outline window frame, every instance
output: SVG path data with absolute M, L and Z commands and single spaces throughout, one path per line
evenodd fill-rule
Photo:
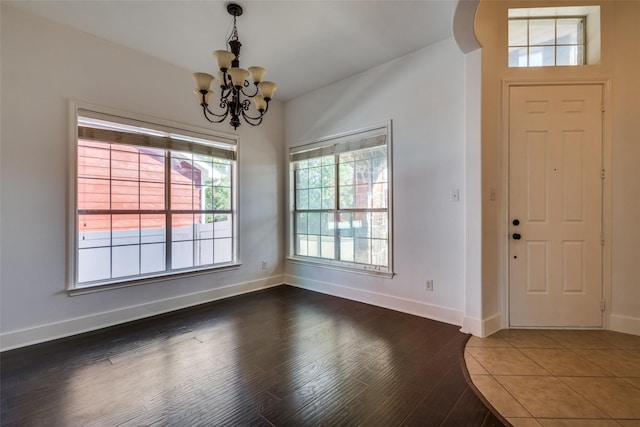
M 531 68 L 554 67 L 571 67 L 588 65 L 587 23 L 587 15 L 553 15 L 549 16 L 544 15 L 540 16 L 520 16 L 508 18 L 508 25 L 513 21 L 527 21 L 527 45 L 511 45 L 509 38 L 509 31 L 507 31 L 507 64 L 509 68 Z M 553 44 L 540 46 L 554 47 L 554 65 L 547 65 L 533 66 L 529 64 L 529 54 L 531 47 L 539 47 L 539 45 L 530 45 L 529 23 L 532 21 L 540 21 L 543 20 L 554 20 L 554 35 Z M 582 37 L 583 43 L 579 44 L 558 44 L 558 35 L 557 33 L 558 21 L 572 19 L 580 19 L 582 22 Z M 557 49 L 564 46 L 582 46 L 583 52 L 582 63 L 573 65 L 569 65 L 565 64 L 561 65 L 557 64 Z M 509 50 L 512 48 L 527 48 L 527 66 L 513 66 L 509 65 Z
M 288 156 L 289 170 L 288 195 L 289 199 L 288 230 L 289 234 L 287 254 L 287 260 L 291 262 L 348 272 L 392 278 L 395 274 L 393 267 L 394 252 L 393 237 L 393 173 L 392 150 L 392 120 L 388 122 L 325 137 L 295 146 L 290 148 Z M 332 146 L 347 145 L 377 134 L 385 136 L 387 187 L 386 193 L 387 199 L 387 208 L 352 208 L 342 209 L 338 203 L 340 196 L 338 189 L 339 185 L 337 174 L 334 182 L 336 190 L 334 195 L 335 203 L 334 208 L 314 210 L 321 213 L 326 212 L 333 212 L 336 217 L 341 212 L 370 212 L 383 211 L 387 213 L 387 225 L 388 229 L 387 244 L 388 258 L 386 267 L 370 264 L 338 260 L 336 252 L 333 259 L 301 255 L 296 255 L 296 238 L 297 234 L 296 213 L 296 170 L 295 165 L 298 160 L 293 160 L 296 154 L 315 151 L 319 152 L 326 151 L 331 152 Z M 339 169 L 339 165 L 336 158 L 335 169 Z M 338 158 L 341 153 L 330 153 Z M 352 150 L 348 149 L 344 152 L 354 152 L 360 149 Z M 310 157 L 311 158 L 323 157 L 324 154 Z
M 241 264 L 240 257 L 239 211 L 238 206 L 239 196 L 238 192 L 239 184 L 239 139 L 237 135 L 213 131 L 179 123 L 126 112 L 71 100 L 69 119 L 69 169 L 68 226 L 67 251 L 68 255 L 66 289 L 69 296 L 96 292 L 111 289 L 165 281 L 181 277 L 195 276 L 239 268 Z M 165 216 L 165 248 L 164 255 L 165 271 L 106 279 L 97 281 L 80 283 L 78 279 L 79 255 L 79 235 L 78 220 L 80 213 L 78 206 L 78 169 L 79 117 L 110 121 L 120 125 L 140 127 L 175 136 L 180 136 L 205 142 L 202 146 L 207 147 L 206 142 L 224 145 L 223 151 L 235 152 L 235 159 L 231 159 L 231 185 L 230 189 L 231 203 L 231 262 L 215 265 L 193 266 L 188 268 L 172 270 L 169 263 L 172 241 L 167 239 L 171 235 L 169 219 L 173 213 L 167 199 L 170 194 L 171 174 L 167 174 L 166 165 L 164 178 L 165 204 L 163 211 Z M 189 146 L 187 141 L 175 140 L 177 148 Z M 165 162 L 172 158 L 167 154 L 172 150 L 165 147 Z M 130 212 L 120 212 L 109 207 L 110 215 Z M 187 152 L 183 149 L 173 149 L 174 153 Z M 138 208 L 138 214 L 142 214 L 143 209 Z

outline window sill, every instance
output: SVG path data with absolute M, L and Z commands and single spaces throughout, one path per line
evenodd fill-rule
M 125 281 L 117 281 L 103 284 L 89 285 L 82 287 L 75 287 L 67 290 L 68 296 L 74 296 L 99 292 L 135 286 L 155 283 L 182 278 L 209 274 L 223 271 L 239 269 L 241 265 L 240 263 L 226 265 L 221 267 L 173 273 L 159 276 L 153 276 Z
M 395 273 L 388 271 L 383 271 L 377 270 L 372 267 L 365 267 L 357 264 L 329 261 L 295 257 L 286 257 L 286 261 L 297 264 L 310 266 L 333 270 L 341 271 L 358 274 L 379 277 L 388 278 L 390 279 L 394 277 Z

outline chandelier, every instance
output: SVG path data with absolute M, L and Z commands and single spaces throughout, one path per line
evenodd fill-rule
M 269 107 L 269 103 L 272 98 L 277 86 L 274 82 L 262 81 L 267 69 L 262 67 L 254 66 L 244 69 L 239 66 L 240 49 L 242 45 L 239 40 L 236 24 L 236 18 L 244 13 L 241 6 L 231 2 L 227 7 L 227 12 L 233 16 L 233 29 L 228 41 L 230 50 L 217 50 L 212 53 L 216 57 L 220 71 L 218 73 L 220 93 L 219 112 L 215 112 L 210 109 L 210 100 L 212 95 L 211 84 L 214 79 L 212 75 L 205 73 L 193 73 L 198 88 L 194 92 L 197 96 L 205 118 L 212 123 L 220 123 L 230 116 L 230 123 L 236 130 L 241 123 L 240 116 L 250 125 L 255 126 L 260 124 Z M 257 113 L 250 113 L 251 98 L 254 102 Z M 253 87 L 246 78 L 250 75 L 253 82 Z

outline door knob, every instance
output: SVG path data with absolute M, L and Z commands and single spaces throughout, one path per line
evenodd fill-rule
M 520 240 L 521 238 L 521 234 L 517 233 L 513 233 L 512 237 L 513 237 L 514 240 Z
M 512 223 L 514 226 L 518 226 L 520 223 L 521 222 L 517 219 L 514 219 L 512 222 Z

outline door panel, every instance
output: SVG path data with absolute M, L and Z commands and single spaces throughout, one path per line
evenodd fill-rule
M 601 303 L 602 293 L 602 85 L 556 85 L 550 86 L 512 86 L 509 93 L 509 258 L 510 326 L 555 327 L 600 327 L 602 323 Z M 521 236 L 517 241 L 514 237 L 515 232 Z

